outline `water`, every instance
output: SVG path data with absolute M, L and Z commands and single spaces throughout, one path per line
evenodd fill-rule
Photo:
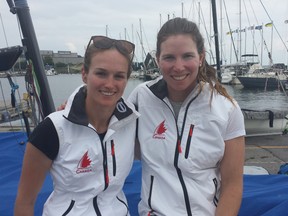
M 288 110 L 288 96 L 284 94 L 286 93 L 284 92 L 279 90 L 267 91 L 259 89 L 246 89 L 241 86 L 243 85 L 237 85 L 233 86 L 229 85 L 225 85 L 225 87 L 230 95 L 234 97 L 236 99 L 239 104 L 241 108 L 245 109 L 264 110 L 268 109 L 275 110 Z
M 81 74 L 60 74 L 55 76 L 48 76 L 48 81 L 51 92 L 55 107 L 57 107 L 64 102 L 75 89 L 82 84 L 83 84 Z M 10 99 L 11 89 L 7 78 L 0 78 L 0 101 L 6 100 L 6 103 L 10 103 L 11 97 Z M 25 82 L 24 77 L 13 77 L 13 82 L 19 86 L 19 88 L 16 92 L 16 99 L 23 98 L 23 95 L 26 91 L 25 86 Z M 142 81 L 137 79 L 130 79 L 124 93 L 125 99 L 130 93 L 138 84 L 142 83 Z
M 241 108 L 247 109 L 260 110 L 288 110 L 288 96 L 286 96 L 284 92 L 276 90 L 272 91 L 257 90 L 245 89 L 240 85 L 233 86 L 225 85 L 225 87 L 230 95 L 234 97 L 238 102 Z M 80 74 L 75 74 L 71 75 L 65 74 L 61 74 L 54 76 L 47 76 L 55 107 L 57 107 L 65 101 L 73 91 L 77 87 L 83 83 Z M 2 94 L 7 102 L 5 103 L 10 103 L 10 98 L 11 88 L 7 78 L 0 78 L 0 86 L 1 96 L 0 101 L 4 100 Z M 17 95 L 17 99 L 22 98 L 23 93 L 26 92 L 24 80 L 24 77 L 13 77 L 14 83 L 19 85 L 19 89 L 16 93 Z M 127 97 L 132 90 L 143 81 L 136 79 L 130 79 L 124 93 L 124 97 Z

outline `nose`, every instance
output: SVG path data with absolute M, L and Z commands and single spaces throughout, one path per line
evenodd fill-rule
M 174 69 L 176 72 L 180 72 L 184 69 L 184 65 L 182 59 L 180 58 L 178 58 L 175 60 Z
M 105 87 L 110 88 L 114 86 L 114 82 L 115 80 L 113 76 L 111 75 L 107 76 L 107 77 L 105 81 Z

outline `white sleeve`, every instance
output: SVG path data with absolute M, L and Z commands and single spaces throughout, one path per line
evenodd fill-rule
M 138 96 L 138 87 L 136 87 L 130 94 L 127 99 L 127 101 L 128 101 L 133 104 L 134 104 L 136 108 L 137 110 L 138 104 L 138 98 L 137 100 Z
M 228 140 L 241 136 L 245 136 L 246 134 L 245 128 L 244 117 L 242 112 L 238 104 L 235 101 L 235 106 L 233 106 L 233 108 L 230 114 L 226 130 L 226 134 L 224 138 L 224 140 Z

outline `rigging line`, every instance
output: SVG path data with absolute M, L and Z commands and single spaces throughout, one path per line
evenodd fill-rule
M 224 39 L 223 26 L 223 19 L 224 21 L 223 16 L 223 1 L 221 0 L 220 3 L 220 33 L 221 39 L 220 37 L 221 45 L 221 59 L 220 57 L 222 64 L 227 61 L 227 56 L 225 52 L 224 51 L 223 44 L 226 46 L 226 43 L 223 43 L 223 37 Z
M 271 23 L 272 21 L 273 26 L 277 33 L 280 39 L 285 47 L 287 52 L 288 52 L 288 49 L 280 34 L 278 30 L 274 24 L 272 20 L 265 7 L 263 3 L 262 4 L 262 0 L 259 0 L 263 7 L 267 15 L 270 20 Z
M 7 37 L 4 25 L 1 13 L 0 11 L 0 17 L 2 25 L 4 35 L 7 48 L 9 46 L 8 43 Z
M 192 0 L 190 6 L 189 11 L 187 16 L 186 14 L 187 19 L 191 18 L 190 17 L 191 12 L 192 10 L 192 6 L 194 9 L 193 4 L 194 6 L 194 0 Z
M 151 50 L 149 46 L 149 43 L 147 39 L 146 33 L 143 29 L 144 35 L 148 49 L 148 53 L 152 51 Z M 143 28 L 143 23 L 142 25 L 142 30 Z
M 204 18 L 203 12 L 201 7 L 199 4 L 199 6 L 200 16 L 201 14 L 200 18 L 203 23 L 204 28 L 206 33 L 207 39 L 207 41 L 209 45 L 209 49 L 210 53 L 213 54 L 211 47 L 211 45 L 212 37 L 214 38 L 214 36 L 210 36 L 209 35 L 206 24 Z M 213 64 L 215 64 L 215 58 L 213 56 L 212 54 L 212 57 Z
M 231 33 L 231 27 L 227 11 L 225 0 L 223 0 L 223 1 L 225 12 L 226 17 L 228 25 L 229 30 Z M 236 62 L 238 62 L 238 57 L 237 52 L 235 46 L 234 40 L 232 34 L 230 34 L 231 39 L 234 52 L 236 58 Z
M 21 27 L 20 23 L 19 18 L 20 17 L 16 16 L 17 18 L 18 32 L 19 30 L 20 40 L 24 39 L 23 38 L 22 31 L 21 32 Z
M 248 13 L 247 7 L 245 1 L 246 0 L 243 0 L 244 7 L 245 9 L 245 13 L 248 21 L 249 27 L 252 26 L 251 23 Z M 258 51 L 255 41 L 255 34 L 253 34 L 253 31 L 250 31 L 253 41 L 253 51 L 255 47 L 255 49 L 258 56 Z M 254 13 L 253 7 L 250 5 L 253 11 Z M 259 60 L 259 55 L 258 57 L 258 62 Z M 253 53 L 254 55 L 254 50 Z
M 146 54 L 147 55 L 143 45 L 143 42 L 141 41 L 141 37 L 138 31 L 137 32 L 137 33 L 140 43 L 142 51 L 143 54 L 143 51 L 146 58 Z M 146 59 L 142 59 L 143 63 L 145 60 Z M 144 58 L 144 57 L 143 56 L 143 58 Z
M 251 0 L 249 0 L 250 8 L 252 9 L 254 17 L 256 21 L 257 25 L 258 25 L 259 22 L 258 21 L 256 14 L 252 5 Z
M 133 61 L 135 62 L 135 61 L 138 61 L 137 55 L 136 55 L 136 50 L 134 51 Z M 126 36 L 127 36 L 127 39 L 126 40 L 128 40 L 128 41 L 134 41 L 130 39 L 130 36 L 129 33 L 126 31 Z M 132 35 L 134 34 L 132 33 Z M 134 42 L 133 42 L 134 43 Z M 135 49 L 136 49 L 136 48 Z
M 263 43 L 265 47 L 266 51 L 267 50 L 269 56 L 269 51 L 268 47 L 266 43 L 266 40 L 264 39 L 263 32 L 264 31 L 260 30 L 259 33 L 263 41 Z M 250 6 L 252 9 L 254 17 L 256 21 L 256 24 L 259 25 L 259 24 L 256 14 L 254 10 L 254 7 L 252 5 L 251 0 L 249 0 Z M 255 35 L 255 31 L 253 27 L 253 32 L 254 32 L 253 34 Z M 261 63 L 262 65 L 262 62 Z

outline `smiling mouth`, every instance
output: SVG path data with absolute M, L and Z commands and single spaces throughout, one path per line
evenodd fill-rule
M 184 75 L 180 76 L 172 76 L 173 79 L 179 81 L 183 80 L 189 75 Z
M 101 91 L 102 94 L 106 96 L 111 96 L 115 94 L 115 92 L 105 91 Z

